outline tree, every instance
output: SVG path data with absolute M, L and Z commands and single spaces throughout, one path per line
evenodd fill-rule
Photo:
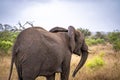
M 103 32 L 98 32 L 100 31 L 96 32 L 96 34 L 94 36 L 95 39 L 100 38 L 101 39 L 108 40 L 107 36 L 108 35 Z
M 83 33 L 85 37 L 91 36 L 91 31 L 90 33 L 89 29 L 79 28 L 77 29 L 79 30 Z
M 6 29 L 3 30 L 8 30 L 9 31 L 13 29 L 13 27 L 8 24 L 4 24 L 4 28 Z
M 4 29 L 2 24 L 0 22 L 0 31 L 4 31 L 2 30 Z

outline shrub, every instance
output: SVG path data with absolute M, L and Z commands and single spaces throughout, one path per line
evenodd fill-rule
M 7 53 L 10 48 L 11 48 L 13 43 L 9 41 L 1 41 L 0 44 L 0 50 L 4 52 L 5 53 Z
M 19 32 L 15 32 L 7 31 L 2 31 L 4 32 L 0 32 L 0 52 L 8 53 L 8 52 L 12 46 L 14 41 L 15 41 L 16 38 Z
M 15 32 L 7 31 L 2 31 L 4 32 L 0 32 L 0 39 L 1 41 L 6 40 L 4 41 L 9 41 L 13 42 L 17 36 L 19 32 Z
M 96 39 L 88 38 L 90 39 L 86 39 L 86 41 L 87 45 L 91 46 L 92 45 L 102 44 L 105 43 L 104 39 L 98 39 L 100 38 Z
M 116 40 L 115 42 L 114 40 L 113 46 L 114 50 L 119 51 L 120 51 L 120 40 Z
M 93 70 L 94 68 L 94 70 L 102 67 L 102 65 L 103 67 L 105 63 L 103 59 L 104 54 L 105 53 L 101 52 L 100 55 L 94 57 L 86 63 L 86 67 L 87 67 Z
M 108 34 L 109 40 L 109 42 L 113 45 L 113 49 L 117 51 L 120 51 L 120 32 L 119 31 L 115 31 L 113 32 L 112 32 Z

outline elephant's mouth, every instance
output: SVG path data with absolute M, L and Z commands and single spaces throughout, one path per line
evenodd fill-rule
M 76 49 L 72 52 L 75 54 L 79 56 L 83 53 L 81 51 L 80 49 Z

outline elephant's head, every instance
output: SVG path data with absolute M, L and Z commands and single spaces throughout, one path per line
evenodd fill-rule
M 73 78 L 75 76 L 78 71 L 85 63 L 87 59 L 88 55 L 88 47 L 85 42 L 85 40 L 83 34 L 79 31 L 74 29 L 74 27 L 70 26 L 69 26 L 68 30 L 68 34 L 70 38 L 70 43 L 71 49 L 73 53 L 79 55 L 79 57 L 81 53 L 82 54 L 81 57 L 81 59 L 73 73 Z
M 68 33 L 70 45 L 69 44 L 70 50 L 71 52 L 75 54 L 80 56 L 81 53 L 81 59 L 78 64 L 76 68 L 73 73 L 73 78 L 79 70 L 85 63 L 87 59 L 88 55 L 88 47 L 85 42 L 84 36 L 83 35 L 80 31 L 76 30 L 75 29 L 74 27 L 70 26 L 69 25 L 68 30 L 60 27 L 56 27 L 50 30 L 50 32 L 67 32 Z

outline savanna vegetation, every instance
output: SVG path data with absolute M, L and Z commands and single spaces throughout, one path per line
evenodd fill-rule
M 84 34 L 86 38 L 86 42 L 89 47 L 89 54 L 88 59 L 86 63 L 82 69 L 78 72 L 75 78 L 72 77 L 72 74 L 75 68 L 75 67 L 79 61 L 79 57 L 75 55 L 72 56 L 71 65 L 71 69 L 70 73 L 69 80 L 120 80 L 120 57 L 119 59 L 120 53 L 120 31 L 116 30 L 115 31 L 106 33 L 102 32 L 96 32 L 93 36 L 92 32 L 87 29 L 80 28 L 77 30 L 80 30 Z M 16 38 L 20 31 L 21 30 L 12 30 L 12 31 L 4 29 L 5 30 L 0 31 L 0 80 L 7 80 L 9 72 L 11 59 L 11 52 L 13 44 Z M 15 65 L 14 67 L 12 79 L 13 80 L 17 80 L 17 75 Z M 45 78 L 43 77 L 39 77 L 35 80 L 45 80 Z M 59 80 L 60 76 L 60 75 L 58 72 L 56 75 L 56 79 Z

